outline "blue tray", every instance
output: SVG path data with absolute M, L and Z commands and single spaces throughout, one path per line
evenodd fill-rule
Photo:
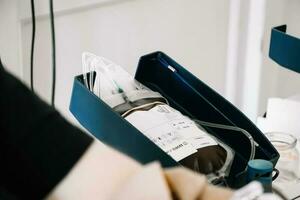
M 138 66 L 135 76 L 135 79 L 142 83 L 153 90 L 159 92 L 168 99 L 170 105 L 193 119 L 240 127 L 248 131 L 258 144 L 255 158 L 269 160 L 275 165 L 279 158 L 279 154 L 272 145 L 260 131 L 247 117 L 228 101 L 208 86 L 165 54 L 161 52 L 155 52 L 141 57 Z M 83 81 L 83 75 L 75 77 L 74 82 L 70 106 L 70 110 L 79 122 L 97 138 L 107 144 L 126 154 L 142 163 L 147 163 L 158 159 L 164 167 L 180 165 L 153 143 L 138 130 L 125 120 L 104 102 L 85 87 Z M 250 145 L 248 140 L 245 136 L 234 131 L 210 128 L 206 128 L 208 132 L 220 139 L 236 151 L 236 155 L 231 170 L 228 182 L 232 187 L 238 187 L 242 185 L 242 181 L 237 181 L 236 175 L 245 170 L 250 153 Z

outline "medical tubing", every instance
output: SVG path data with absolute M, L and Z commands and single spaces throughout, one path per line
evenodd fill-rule
M 89 80 L 90 91 L 93 91 L 94 89 L 94 71 L 96 71 L 95 63 L 94 63 L 91 61 L 90 67 Z
M 55 106 L 55 97 L 56 79 L 56 48 L 55 31 L 54 15 L 53 4 L 53 0 L 49 0 L 50 8 L 50 22 L 51 34 L 52 52 L 52 85 L 51 90 L 52 88 L 51 97 L 51 104 L 54 108 Z
M 34 85 L 33 81 L 34 77 L 33 73 L 34 69 L 34 55 L 35 39 L 36 28 L 35 15 L 35 11 L 34 0 L 31 0 L 31 10 L 32 26 L 32 35 L 31 44 L 30 61 L 30 83 L 31 91 L 34 92 Z
M 222 129 L 231 130 L 241 132 L 247 137 L 250 143 L 251 148 L 250 157 L 249 155 L 249 160 L 253 160 L 255 156 L 255 142 L 253 138 L 250 134 L 250 133 L 243 129 L 238 127 L 226 125 L 219 124 L 203 121 L 195 119 L 193 119 L 194 121 L 203 126 L 215 128 Z
M 90 90 L 87 80 L 87 76 L 88 70 L 86 60 L 86 56 L 88 55 L 84 54 L 83 53 L 82 60 L 82 64 L 83 78 L 84 83 L 86 87 Z
M 134 111 L 136 111 L 149 106 L 156 105 L 165 105 L 165 103 L 159 101 L 156 101 L 149 103 L 141 105 L 142 106 L 138 106 L 128 110 L 120 116 L 124 117 L 122 118 L 124 118 L 129 114 Z

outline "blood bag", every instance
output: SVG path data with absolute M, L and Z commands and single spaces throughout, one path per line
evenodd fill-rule
M 198 123 L 183 114 L 169 105 L 167 99 L 163 97 L 160 93 L 153 91 L 135 80 L 124 70 L 106 59 L 103 62 L 101 57 L 90 54 L 88 56 L 84 56 L 89 58 L 88 64 L 92 63 L 96 74 L 95 83 L 92 89 L 94 93 L 98 96 L 112 108 L 134 126 L 149 139 L 169 155 L 176 161 L 184 166 L 204 174 L 212 176 L 220 175 L 227 176 L 229 172 L 234 155 L 234 151 L 221 141 L 210 134 Z
M 141 110 L 137 109 L 133 112 L 124 118 L 138 129 L 147 137 L 168 154 L 175 160 L 184 166 L 204 174 L 228 174 L 233 158 L 233 152 L 231 149 L 203 130 L 199 128 L 199 125 L 189 118 L 183 115 L 178 111 L 166 104 L 162 103 L 157 103 L 155 106 L 146 110 Z M 147 102 L 151 101 L 149 98 Z

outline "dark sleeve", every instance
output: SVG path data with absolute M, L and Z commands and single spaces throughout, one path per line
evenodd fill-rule
M 94 140 L 92 138 L 69 123 L 56 111 L 36 96 L 32 94 L 30 90 L 14 77 L 5 71 L 2 67 L 0 62 L 0 190 L 19 199 L 40 199 L 46 196 L 66 175 Z

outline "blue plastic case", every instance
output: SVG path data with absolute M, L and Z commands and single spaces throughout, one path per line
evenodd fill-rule
M 286 33 L 287 26 L 286 25 L 283 25 L 272 28 L 271 35 L 269 54 L 269 57 L 277 63 L 283 67 L 289 69 L 298 73 L 300 73 L 300 39 L 294 36 L 290 35 Z
M 240 127 L 248 131 L 258 144 L 255 158 L 269 160 L 275 165 L 279 158 L 279 154 L 272 145 L 254 124 L 241 112 L 234 106 L 220 95 L 165 54 L 161 52 L 156 52 L 141 57 L 138 66 L 135 76 L 135 79 L 155 91 L 159 92 L 168 99 L 170 105 L 191 118 L 216 123 Z M 83 82 L 83 75 L 75 77 L 70 106 L 70 110 L 79 122 L 98 139 L 144 164 L 156 160 L 160 161 L 163 167 L 167 167 L 180 165 L 164 152 L 150 140 L 113 110 L 104 102 L 86 88 Z M 236 175 L 241 173 L 245 168 L 250 154 L 250 146 L 249 141 L 244 135 L 234 131 L 209 128 L 206 130 L 227 144 L 235 151 L 235 158 L 233 162 L 228 180 L 228 184 L 232 187 L 238 187 L 244 184 L 241 178 L 237 178 Z

